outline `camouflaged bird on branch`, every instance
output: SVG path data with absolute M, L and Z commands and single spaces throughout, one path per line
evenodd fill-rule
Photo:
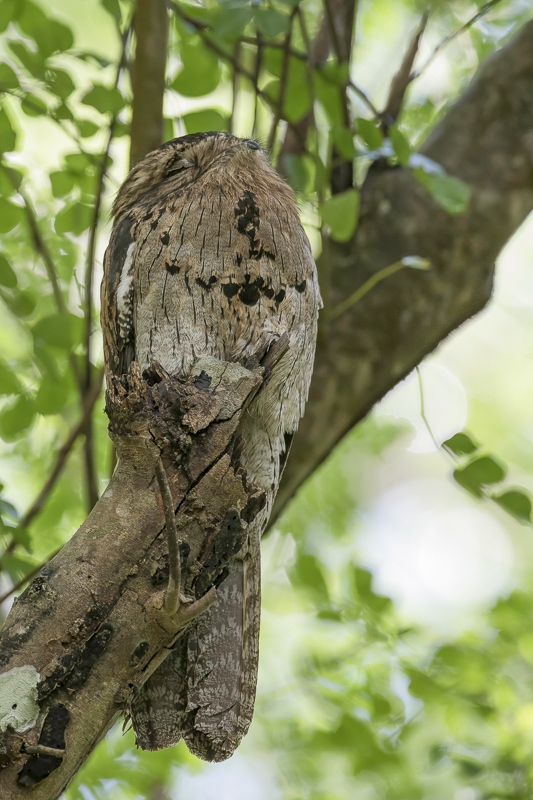
M 185 630 L 166 659 L 136 693 L 129 708 L 138 743 L 144 749 L 167 748 L 183 738 L 192 752 L 207 760 L 223 760 L 232 754 L 251 723 L 257 679 L 260 608 L 260 540 L 270 514 L 292 436 L 303 413 L 312 371 L 320 297 L 311 249 L 300 222 L 294 194 L 270 165 L 257 142 L 215 132 L 180 136 L 150 153 L 131 170 L 114 203 L 115 224 L 106 256 L 102 294 L 102 321 L 108 382 L 127 373 L 134 361 L 142 372 L 155 362 L 171 376 L 187 377 L 198 359 L 207 356 L 253 368 L 282 336 L 287 342 L 286 350 L 241 420 L 237 433 L 240 463 L 251 481 L 267 499 L 248 526 L 243 546 L 229 558 L 224 579 L 216 589 L 216 601 Z

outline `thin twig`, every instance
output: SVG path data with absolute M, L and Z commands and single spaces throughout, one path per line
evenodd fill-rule
M 52 756 L 62 758 L 65 754 L 65 750 L 63 749 L 54 748 L 39 744 L 35 745 L 25 745 L 23 752 L 31 754 L 44 755 Z
M 91 343 L 92 333 L 92 308 L 93 280 L 96 244 L 105 176 L 107 172 L 107 167 L 109 152 L 113 138 L 117 118 L 113 116 L 109 126 L 109 132 L 105 150 L 99 167 L 93 217 L 89 234 L 85 270 L 85 289 L 84 293 L 85 315 L 85 362 L 84 387 L 81 394 L 82 407 L 86 421 L 85 428 L 84 457 L 88 507 L 90 511 L 96 503 L 99 496 L 94 454 L 94 442 L 92 420 L 92 414 L 85 415 L 85 409 L 87 398 L 87 394 L 90 390 L 92 378 Z
M 364 282 L 360 287 L 341 303 L 333 308 L 327 315 L 327 320 L 329 321 L 338 317 L 351 307 L 361 300 L 372 288 L 384 279 L 401 270 L 407 267 L 419 269 L 428 269 L 431 265 L 427 259 L 420 259 L 417 256 L 405 258 L 386 267 L 378 271 Z
M 86 423 L 100 394 L 103 380 L 103 370 L 101 370 L 94 382 L 90 392 L 87 396 L 84 412 L 80 420 L 71 430 L 67 438 L 59 450 L 53 467 L 40 493 L 22 517 L 17 527 L 24 528 L 28 526 L 35 517 L 39 514 L 64 467 L 68 456 L 76 440 L 84 431 Z M 19 543 L 13 538 L 0 558 L 0 572 L 2 568 L 1 563 L 3 557 L 12 553 Z
M 257 36 L 256 50 L 254 66 L 254 77 L 255 85 L 258 85 L 263 61 L 263 44 L 264 44 L 262 35 L 258 31 Z M 252 131 L 253 138 L 257 135 L 258 121 L 258 110 L 259 106 L 257 93 L 254 93 L 254 109 Z
M 85 365 L 83 387 L 81 394 L 82 409 L 85 408 L 87 393 L 91 390 L 92 377 L 91 342 L 93 330 L 93 281 L 96 246 L 104 187 L 108 168 L 109 153 L 114 136 L 117 120 L 117 115 L 113 114 L 109 123 L 107 142 L 98 167 L 95 202 L 88 240 L 85 268 L 84 302 L 85 308 Z M 84 460 L 88 507 L 89 511 L 93 508 L 99 497 L 98 484 L 95 461 L 92 416 L 83 414 L 86 418 L 84 450 Z M 126 53 L 127 45 L 131 32 L 131 21 L 123 33 L 119 32 L 122 44 L 121 54 L 115 75 L 114 88 L 118 87 L 121 73 L 126 63 Z
M 0 85 L 0 92 L 7 94 L 16 99 L 21 103 L 25 104 L 41 117 L 47 117 L 61 128 L 61 129 L 77 146 L 80 153 L 90 161 L 94 166 L 98 166 L 98 158 L 94 153 L 84 150 L 81 138 L 77 132 L 75 133 L 68 127 L 68 121 L 58 117 L 49 109 L 43 112 L 42 106 L 34 102 L 26 95 L 21 96 L 20 89 L 13 89 Z
M 424 12 L 417 28 L 408 46 L 398 72 L 394 76 L 390 87 L 388 99 L 384 109 L 381 115 L 383 132 L 386 135 L 388 127 L 394 124 L 397 120 L 401 111 L 406 91 L 412 80 L 412 70 L 415 59 L 418 53 L 421 39 L 426 28 L 429 16 L 428 12 Z
M 420 405 L 420 414 L 423 421 L 433 443 L 435 447 L 440 452 L 442 449 L 435 436 L 430 425 L 425 412 L 425 408 L 423 387 L 422 382 L 420 369 L 417 364 L 416 369 L 419 389 Z
M 427 68 L 433 61 L 441 49 L 447 45 L 451 41 L 467 30 L 488 12 L 493 7 L 503 0 L 490 0 L 486 3 L 469 20 L 442 40 L 436 47 L 426 61 L 417 72 L 411 75 L 411 81 L 417 79 Z
M 169 0 L 169 5 L 182 19 L 195 27 L 204 44 L 208 47 L 221 58 L 227 62 L 242 76 L 249 80 L 253 87 L 255 94 L 263 100 L 270 108 L 273 103 L 272 99 L 267 93 L 260 89 L 254 74 L 240 64 L 233 54 L 227 52 L 215 41 L 209 35 L 209 26 L 196 20 L 183 12 L 177 3 Z M 287 121 L 288 126 L 294 131 L 296 137 L 301 144 L 302 152 L 312 157 L 314 156 L 306 147 L 301 135 L 296 124 L 291 122 Z
M 155 467 L 155 473 L 159 484 L 165 517 L 168 544 L 169 566 L 169 576 L 165 599 L 165 609 L 168 614 L 173 617 L 180 607 L 181 577 L 181 568 L 178 535 L 175 520 L 175 513 L 168 479 L 161 458 L 159 458 Z
M 335 22 L 335 16 L 331 4 L 331 0 L 324 0 L 324 5 L 334 52 L 339 64 L 349 63 L 349 55 L 343 52 L 339 38 L 337 28 Z M 344 118 L 344 124 L 347 129 L 351 130 L 352 126 L 347 94 L 345 85 L 339 87 L 342 110 Z
M 330 0 L 323 0 L 329 32 L 330 38 L 333 46 L 333 50 L 339 64 L 343 63 L 346 60 L 343 55 L 337 29 L 335 23 L 335 18 Z
M 273 119 L 267 141 L 267 150 L 270 154 L 273 149 L 275 139 L 278 125 L 283 116 L 283 110 L 287 90 L 290 65 L 290 55 L 289 50 L 291 42 L 294 18 L 298 10 L 298 5 L 291 13 L 289 21 L 289 28 L 285 37 L 286 47 L 283 52 L 283 56 L 279 87 L 279 94 Z
M 348 81 L 348 87 L 354 91 L 365 104 L 372 113 L 374 118 L 378 119 L 380 117 L 380 113 L 365 92 L 357 85 L 350 79 Z
M 232 97 L 231 110 L 228 125 L 229 132 L 234 133 L 236 109 L 239 90 L 239 73 L 234 69 L 232 76 Z M 238 39 L 234 48 L 234 58 L 238 61 L 240 57 L 241 42 Z

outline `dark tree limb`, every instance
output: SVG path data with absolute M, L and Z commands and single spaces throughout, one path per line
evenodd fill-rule
M 274 519 L 304 480 L 317 468 L 343 436 L 398 382 L 402 379 L 452 331 L 485 306 L 491 295 L 495 260 L 509 238 L 533 209 L 533 22 L 527 23 L 502 50 L 487 60 L 468 89 L 437 126 L 420 151 L 468 184 L 472 196 L 465 215 L 451 216 L 441 209 L 406 168 L 371 168 L 362 188 L 360 223 L 353 240 L 346 244 L 328 243 L 331 303 L 334 308 L 373 274 L 406 256 L 419 255 L 432 261 L 430 271 L 403 270 L 378 285 L 346 313 L 329 322 L 321 321 L 313 379 L 306 413 L 292 447 L 275 506 Z
M 281 341 L 261 366 L 251 370 L 211 358 L 200 359 L 188 381 L 171 378 L 155 364 L 142 378 L 135 362 L 126 377 L 114 381 L 106 396 L 106 408 L 110 421 L 110 434 L 120 459 L 109 486 L 77 533 L 20 596 L 9 614 L 0 643 L 0 796 L 16 800 L 38 796 L 40 800 L 55 800 L 108 729 L 128 705 L 134 691 L 143 684 L 168 654 L 187 624 L 216 600 L 216 583 L 226 565 L 203 566 L 228 512 L 237 513 L 242 522 L 235 534 L 237 551 L 246 537 L 247 523 L 264 501 L 264 495 L 249 483 L 240 465 L 234 436 L 242 415 L 271 372 L 272 364 L 286 351 L 286 342 Z M 165 527 L 165 508 L 175 509 L 174 534 L 181 544 L 183 594 L 175 615 L 165 607 L 169 570 L 169 557 Z M 155 472 L 162 459 L 169 496 L 163 504 Z

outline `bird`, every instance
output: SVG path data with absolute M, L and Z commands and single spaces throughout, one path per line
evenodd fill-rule
M 105 257 L 101 299 L 106 377 L 125 375 L 134 360 L 143 371 L 155 360 L 171 376 L 186 377 L 199 357 L 210 356 L 228 362 L 257 363 L 274 343 L 285 335 L 289 346 L 240 422 L 240 462 L 251 482 L 266 494 L 266 502 L 249 525 L 246 542 L 229 563 L 214 604 L 189 626 L 170 654 L 133 697 L 129 710 L 138 745 L 147 751 L 170 747 L 183 738 L 190 751 L 203 760 L 221 761 L 231 756 L 250 726 L 253 713 L 258 669 L 260 616 L 260 540 L 268 521 L 290 444 L 304 410 L 312 372 L 321 296 L 310 243 L 301 223 L 295 193 L 274 169 L 259 142 L 222 132 L 210 131 L 179 136 L 149 153 L 132 168 L 118 192 L 112 210 L 114 224 Z

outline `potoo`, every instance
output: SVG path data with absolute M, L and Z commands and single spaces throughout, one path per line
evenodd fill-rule
M 211 356 L 229 362 L 256 363 L 284 333 L 289 346 L 240 423 L 241 463 L 250 481 L 266 493 L 267 502 L 249 527 L 246 544 L 229 563 L 214 604 L 186 629 L 171 653 L 132 700 L 130 712 L 138 744 L 145 749 L 167 748 L 183 738 L 192 752 L 203 759 L 221 761 L 232 754 L 250 725 L 256 689 L 260 611 L 260 538 L 269 517 L 292 436 L 303 412 L 312 371 L 320 297 L 315 266 L 308 240 L 301 225 L 293 192 L 272 168 L 257 142 L 222 133 L 210 132 L 178 137 L 148 154 L 130 172 L 114 203 L 114 226 L 106 257 L 101 299 L 107 376 L 125 374 L 134 359 L 142 370 L 155 360 L 172 376 L 187 376 L 198 357 Z

